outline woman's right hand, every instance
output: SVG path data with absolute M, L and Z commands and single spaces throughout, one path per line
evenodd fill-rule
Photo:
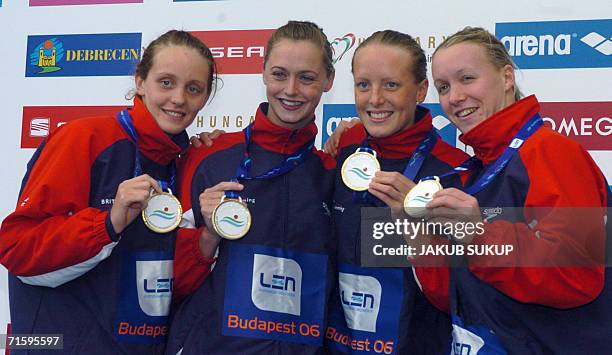
M 215 129 L 214 131 L 210 132 L 201 132 L 194 136 L 190 137 L 190 143 L 194 146 L 192 147 L 198 148 L 204 145 L 208 147 L 212 146 L 214 140 L 226 132 L 222 130 Z
M 214 186 L 206 189 L 199 195 L 200 208 L 201 213 L 208 228 L 211 232 L 215 230 L 212 223 L 212 214 L 214 210 L 219 204 L 226 190 L 240 191 L 244 189 L 243 185 L 237 182 L 225 181 L 227 182 L 221 182 Z
M 119 234 L 130 224 L 131 224 L 146 206 L 151 193 L 151 188 L 160 194 L 162 191 L 157 181 L 148 175 L 144 174 L 134 178 L 126 180 L 119 184 L 117 191 L 110 213 L 110 219 L 115 233 Z
M 333 157 L 336 157 L 338 153 L 337 149 L 342 135 L 345 131 L 351 128 L 361 121 L 358 119 L 354 119 L 350 121 L 341 121 L 337 126 L 330 137 L 329 137 L 324 146 L 324 151 Z

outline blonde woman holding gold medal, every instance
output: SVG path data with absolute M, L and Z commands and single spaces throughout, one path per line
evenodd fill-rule
M 610 208 L 610 193 L 605 177 L 583 147 L 542 124 L 539 102 L 534 95 L 522 97 L 515 80 L 514 64 L 503 44 L 485 29 L 467 27 L 446 39 L 434 52 L 432 64 L 432 74 L 442 107 L 449 118 L 462 133 L 461 140 L 474 148 L 476 164 L 462 164 L 470 169 L 471 176 L 463 189 L 443 189 L 427 205 L 430 215 L 460 223 L 484 223 L 484 234 L 454 240 L 469 250 L 492 250 L 501 245 L 512 246 L 511 253 L 490 253 L 474 252 L 463 257 L 466 266 L 450 268 L 450 289 L 432 297 L 449 298 L 453 323 L 453 353 L 464 353 L 467 349 L 480 354 L 611 354 L 612 314 L 612 288 L 609 269 L 604 267 L 606 243 L 610 251 L 610 222 L 606 215 L 606 207 Z
M 168 313 L 173 296 L 190 292 L 185 286 L 193 283 L 210 267 L 199 246 L 200 235 L 189 235 L 188 240 L 176 241 L 175 229 L 181 218 L 181 206 L 173 195 L 176 191 L 176 171 L 174 161 L 188 145 L 186 130 L 210 96 L 217 75 L 211 51 L 200 41 L 187 32 L 172 30 L 155 39 L 144 51 L 135 76 L 136 89 L 133 106 L 112 116 L 101 116 L 80 119 L 60 127 L 43 142 L 30 161 L 16 210 L 3 221 L 0 231 L 0 260 L 10 273 L 10 299 L 12 332 L 16 334 L 62 334 L 64 354 L 158 354 L 163 352 L 168 331 Z
M 205 282 L 178 311 L 174 318 L 167 350 L 167 354 L 290 354 L 314 354 L 322 352 L 327 304 L 335 271 L 334 259 L 336 243 L 333 237 L 330 213 L 335 161 L 312 147 L 316 135 L 315 110 L 323 94 L 331 89 L 334 77 L 331 48 L 323 31 L 311 22 L 291 21 L 273 34 L 267 45 L 263 77 L 268 102 L 259 105 L 254 122 L 242 131 L 220 135 L 210 148 L 202 147 L 189 151 L 182 168 L 181 195 L 191 199 L 184 204 L 193 218 L 195 228 L 209 229 L 216 239 L 210 239 L 208 245 L 219 249 L 214 269 Z
M 414 273 L 404 256 L 398 257 L 404 267 L 365 267 L 361 246 L 364 240 L 372 235 L 361 235 L 362 207 L 378 207 L 402 211 L 406 194 L 422 179 L 418 186 L 433 184 L 449 186 L 460 186 L 460 179 L 455 176 L 440 180 L 434 176 L 445 172 L 466 159 L 466 154 L 442 141 L 433 129 L 431 112 L 418 104 L 424 101 L 428 86 L 425 55 L 418 43 L 409 35 L 391 30 L 375 32 L 356 48 L 352 63 L 356 107 L 361 123 L 345 131 L 340 138 L 337 149 L 333 149 L 335 136 L 328 147 L 337 152 L 338 166 L 343 166 L 337 174 L 334 195 L 334 224 L 339 241 L 338 254 L 338 289 L 333 295 L 326 338 L 327 346 L 331 353 L 367 354 L 383 352 L 391 354 L 447 354 L 450 335 L 450 320 L 446 314 L 448 303 L 445 299 L 428 299 L 420 289 L 419 281 L 439 272 L 437 268 L 423 268 Z M 414 210 L 423 211 L 423 207 Z

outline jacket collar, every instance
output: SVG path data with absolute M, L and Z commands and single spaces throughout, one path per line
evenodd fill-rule
M 489 117 L 475 127 L 467 133 L 460 136 L 460 140 L 474 149 L 475 156 L 486 165 L 496 160 L 503 152 L 524 124 L 534 115 L 540 111 L 540 107 L 537 99 L 534 94 L 518 101 Z
M 401 159 L 410 157 L 422 141 L 429 133 L 432 128 L 432 117 L 430 112 L 426 107 L 417 106 L 415 114 L 415 123 L 409 127 L 388 137 L 381 138 L 367 137 L 370 146 L 383 158 L 390 159 Z
M 138 135 L 138 150 L 148 158 L 162 165 L 167 165 L 173 160 L 177 158 L 179 154 L 188 147 L 189 142 L 187 133 L 184 131 L 174 136 L 166 134 L 159 126 L 142 101 L 139 97 L 134 97 L 134 107 L 128 109 L 133 121 L 134 127 Z
M 304 127 L 299 129 L 290 129 L 276 125 L 267 117 L 268 107 L 268 103 L 262 103 L 258 108 L 252 130 L 252 140 L 258 145 L 268 150 L 283 154 L 290 154 L 294 152 L 316 137 L 318 130 L 314 120 Z

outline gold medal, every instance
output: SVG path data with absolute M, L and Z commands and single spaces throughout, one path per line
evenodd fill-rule
M 226 239 L 233 240 L 242 238 L 249 231 L 251 224 L 251 215 L 248 208 L 241 198 L 236 199 L 230 198 L 226 198 L 224 196 L 218 206 L 213 210 L 212 217 L 213 226 L 217 234 Z
M 425 207 L 429 201 L 431 201 L 435 193 L 443 189 L 442 185 L 439 182 L 439 178 L 434 175 L 434 179 L 426 180 L 422 180 L 408 192 L 404 200 L 404 210 L 410 217 L 419 218 L 424 216 L 426 212 Z
M 368 189 L 370 183 L 376 172 L 380 170 L 380 165 L 376 157 L 376 152 L 372 150 L 372 153 L 361 151 L 359 147 L 355 153 L 351 154 L 344 162 L 341 169 L 341 173 L 342 179 L 345 185 L 352 190 L 357 191 L 364 191 Z
M 178 199 L 171 192 L 154 193 L 150 196 L 147 202 L 147 207 L 142 212 L 142 217 L 146 226 L 153 231 L 159 233 L 166 233 L 171 231 L 178 227 L 182 217 L 182 207 Z

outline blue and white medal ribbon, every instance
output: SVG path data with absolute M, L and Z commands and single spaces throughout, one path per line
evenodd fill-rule
M 520 148 L 525 141 L 543 125 L 543 120 L 539 114 L 535 114 L 523 125 L 505 149 L 501 156 L 487 168 L 485 172 L 470 186 L 463 190 L 470 195 L 474 195 L 482 190 L 503 170 Z M 460 173 L 474 169 L 482 164 L 480 160 L 475 157 L 471 157 L 464 162 L 459 166 L 446 173 L 439 176 L 440 178 Z M 430 176 L 422 180 L 435 178 Z
M 407 214 L 413 217 L 422 217 L 425 213 L 425 206 L 433 197 L 436 192 L 442 190 L 442 186 L 438 183 L 440 178 L 464 172 L 475 168 L 482 163 L 476 157 L 472 157 L 450 171 L 439 176 L 431 176 L 423 178 L 407 195 L 404 201 L 404 209 Z M 473 195 L 485 188 L 505 167 L 526 140 L 538 129 L 542 126 L 543 122 L 539 114 L 534 114 L 521 128 L 506 148 L 500 157 L 492 164 L 487 169 L 475 183 L 463 190 L 467 193 Z
M 146 226 L 153 231 L 159 233 L 167 233 L 178 227 L 182 217 L 182 207 L 179 200 L 172 194 L 171 187 L 175 187 L 176 181 L 176 167 L 173 161 L 170 167 L 170 181 L 157 180 L 163 192 L 158 194 L 151 189 L 151 194 L 147 202 L 147 207 L 142 210 L 142 218 Z M 134 178 L 143 174 L 140 153 L 138 147 L 138 138 L 129 111 L 126 109 L 117 114 L 117 118 L 122 127 L 131 139 L 135 146 Z

